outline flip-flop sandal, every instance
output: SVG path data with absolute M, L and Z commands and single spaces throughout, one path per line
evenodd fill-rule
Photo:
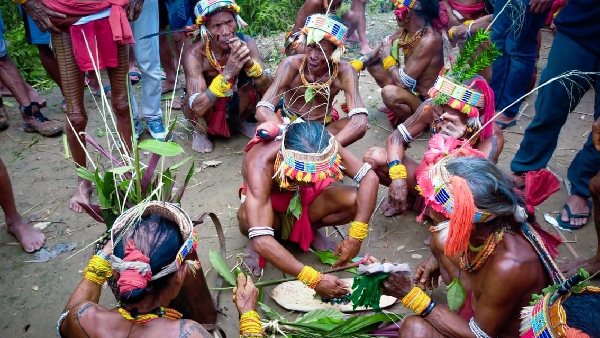
M 90 77 L 88 73 L 86 71 L 84 81 L 84 86 L 87 87 L 89 85 L 90 81 Z
M 564 230 L 578 230 L 584 227 L 586 224 L 579 225 L 575 226 L 570 224 L 570 219 L 577 218 L 587 218 L 591 217 L 592 213 L 592 208 L 593 206 L 591 201 L 587 200 L 589 211 L 588 213 L 584 213 L 572 214 L 570 208 L 567 203 L 564 206 L 564 208 L 567 213 L 569 220 L 568 222 L 562 221 L 560 212 L 557 216 L 556 220 L 560 228 Z
M 132 84 L 133 85 L 134 85 L 141 81 L 141 73 L 137 71 L 129 71 L 129 78 Z M 131 78 L 133 77 L 137 77 L 137 79 L 135 80 Z
M 504 130 L 511 127 L 515 126 L 517 123 L 517 121 L 515 119 L 514 121 L 507 123 L 500 121 L 496 121 L 494 122 L 500 126 L 501 126 L 501 130 Z
M 109 93 L 111 90 L 111 86 L 109 85 L 103 87 L 103 90 L 108 100 L 109 99 L 111 98 L 111 95 Z M 91 90 L 92 94 L 97 97 L 101 97 L 101 94 L 99 90 L 95 91 L 96 90 Z

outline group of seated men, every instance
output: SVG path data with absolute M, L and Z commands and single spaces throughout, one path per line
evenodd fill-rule
M 529 325 L 521 325 L 520 311 L 546 286 L 566 282 L 555 262 L 557 240 L 536 226 L 531 207 L 509 178 L 495 165 L 503 146 L 503 135 L 493 122 L 494 94 L 484 79 L 461 68 L 445 67 L 441 34 L 436 20 L 439 7 L 437 0 L 393 1 L 399 31 L 384 41 L 375 51 L 350 62 L 341 60 L 348 28 L 333 15 L 311 14 L 293 42 L 294 53 L 281 62 L 274 77 L 264 71 L 254 39 L 236 32 L 244 24 L 235 1 L 200 1 L 196 7 L 199 41 L 185 57 L 187 96 L 186 116 L 196 122 L 194 145 L 208 152 L 212 146 L 206 134 L 230 135 L 232 127 L 253 138 L 246 147 L 241 170 L 243 178 L 238 215 L 240 231 L 250 239 L 244 260 L 255 276 L 268 263 L 297 278 L 325 298 L 340 298 L 349 292 L 349 285 L 332 275 L 321 273 L 298 260 L 275 239 L 276 234 L 299 244 L 302 249 L 331 250 L 340 257 L 334 266 L 343 266 L 359 254 L 363 240 L 367 237 L 380 183 L 390 187 L 383 211 L 389 216 L 406 211 L 410 207 L 433 220 L 432 256 L 420 265 L 413 280 L 404 274 L 391 274 L 382 284 L 385 293 L 396 297 L 420 316 L 407 318 L 398 333 L 403 337 L 466 337 L 527 336 L 570 337 L 594 337 L 593 324 L 576 321 L 582 314 L 573 303 L 600 302 L 598 290 L 587 286 L 577 292 L 580 302 L 568 301 L 563 294 L 549 293 L 528 312 Z M 360 159 L 345 147 L 363 137 L 367 127 L 367 111 L 358 91 L 358 72 L 367 68 L 383 88 L 382 95 L 392 124 L 397 127 L 389 137 L 385 148 L 372 148 Z M 422 289 L 437 286 L 439 275 L 446 284 L 459 280 L 468 295 L 458 314 L 432 301 Z M 77 313 L 66 311 L 57 328 L 68 336 L 81 335 L 80 315 L 99 298 L 99 289 L 89 298 L 77 294 L 69 303 Z M 404 155 L 411 142 L 427 129 L 432 135 L 421 164 Z M 350 223 L 349 235 L 336 247 L 318 229 Z M 340 89 L 345 93 L 344 118 L 332 105 Z M 186 273 L 180 265 L 175 264 L 177 287 Z M 358 186 L 332 184 L 346 176 L 352 179 Z M 251 115 L 260 123 L 256 130 L 246 122 Z M 203 329 L 181 322 L 187 326 L 200 334 Z M 94 264 L 105 265 L 100 253 Z M 557 311 L 569 316 L 549 316 Z

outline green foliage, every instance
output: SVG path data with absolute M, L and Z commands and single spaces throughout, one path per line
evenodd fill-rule
M 253 36 L 261 35 L 266 36 L 278 33 L 284 31 L 289 31 L 293 25 L 299 9 L 304 2 L 303 0 L 239 0 L 235 2 L 241 7 L 241 17 L 248 23 L 248 27 L 244 28 L 244 33 Z
M 453 311 L 457 311 L 462 306 L 466 299 L 466 292 L 463 287 L 461 283 L 459 278 L 455 278 L 451 283 L 451 284 L 446 287 L 447 291 L 447 299 L 449 307 Z
M 229 269 L 225 261 L 218 252 L 214 250 L 209 250 L 209 257 L 210 261 L 214 268 L 221 276 L 226 281 L 231 285 L 234 286 L 236 285 L 236 278 L 232 272 Z
M 358 274 L 354 277 L 354 281 L 352 287 L 353 291 L 350 299 L 353 305 L 353 310 L 360 306 L 371 308 L 376 312 L 381 312 L 381 308 L 379 304 L 382 293 L 380 282 L 388 277 L 389 273 L 373 273 L 375 274 L 364 275 Z
M 16 5 L 10 0 L 0 0 L 2 7 L 1 11 L 6 30 L 4 35 L 7 42 L 8 54 L 19 70 L 25 81 L 35 87 L 47 89 L 56 86 L 49 78 L 41 63 L 38 50 L 36 46 L 27 44 L 25 31 L 22 16 Z
M 472 68 L 472 57 L 474 56 L 481 44 L 489 39 L 489 32 L 486 33 L 483 29 L 480 29 L 467 40 L 463 48 L 458 55 L 452 67 L 450 76 L 455 79 L 459 83 L 461 83 L 473 76 L 467 77 L 471 73 L 468 69 Z M 484 63 L 482 58 L 479 62 L 478 68 L 487 61 L 490 65 L 493 60 L 485 59 Z M 492 56 L 496 55 L 497 56 L 494 52 Z M 493 48 L 493 44 L 492 46 L 489 48 Z M 486 67 L 486 64 L 482 69 Z

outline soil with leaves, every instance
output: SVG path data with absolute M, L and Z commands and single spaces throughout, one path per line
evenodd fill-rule
M 55 335 L 56 322 L 70 296 L 82 277 L 82 272 L 93 250 L 85 247 L 100 236 L 107 228 L 85 214 L 77 214 L 68 209 L 68 203 L 76 187 L 76 173 L 73 161 L 65 156 L 62 138 L 46 138 L 20 131 L 21 119 L 15 99 L 5 98 L 10 125 L 9 129 L 0 133 L 0 155 L 8 168 L 18 210 L 30 224 L 42 224 L 50 254 L 39 259 L 23 251 L 6 229 L 4 216 L 0 213 L 0 299 L 5 308 L 0 314 L 0 337 L 50 337 Z M 195 165 L 182 202 L 183 208 L 193 217 L 205 211 L 216 212 L 225 228 L 227 256 L 223 266 L 211 267 L 210 252 L 219 250 L 217 237 L 210 221 L 198 226 L 200 240 L 198 250 L 208 282 L 213 285 L 218 271 L 232 271 L 249 240 L 238 232 L 236 214 L 239 206 L 238 191 L 242 180 L 240 172 L 243 148 L 249 140 L 237 133 L 230 139 L 215 139 L 214 152 L 207 154 L 197 154 L 191 148 L 190 127 L 179 121 L 175 127 L 175 140 L 183 149 L 183 153 L 165 159 L 164 168 L 176 166 L 190 156 Z M 429 236 L 428 227 L 416 222 L 414 211 L 388 219 L 378 210 L 370 223 L 370 235 L 363 243 L 361 254 L 368 253 L 380 259 L 386 258 L 392 262 L 408 263 L 414 268 L 429 255 L 428 247 L 422 243 Z M 550 168 L 564 178 L 569 164 L 585 140 L 592 123 L 593 93 L 588 93 L 564 127 L 557 149 L 549 164 Z M 269 294 L 275 285 L 263 284 L 261 313 L 265 320 L 278 320 L 280 327 L 295 328 L 306 322 L 317 323 L 308 337 L 329 335 L 345 316 L 335 312 L 291 313 L 274 303 Z M 359 158 L 372 146 L 384 146 L 392 129 L 385 116 L 375 108 L 381 104 L 380 90 L 372 77 L 363 72 L 360 78 L 360 93 L 370 112 L 369 129 L 365 137 L 349 147 Z M 519 145 L 524 131 L 535 113 L 533 109 L 535 95 L 526 100 L 518 125 L 505 132 L 506 141 L 499 165 L 506 170 Z M 562 245 L 562 258 L 573 259 L 573 252 L 582 258 L 593 255 L 596 241 L 592 224 L 577 232 L 564 234 L 573 251 Z M 89 117 L 87 132 L 103 147 L 108 147 L 107 134 L 91 94 L 86 93 L 85 102 Z M 392 14 L 368 14 L 368 36 L 372 45 L 394 30 L 395 25 Z M 224 310 L 218 321 L 230 337 L 238 335 L 238 315 L 229 290 L 224 290 L 221 299 Z M 259 49 L 273 72 L 282 56 L 279 51 L 284 35 L 258 40 Z M 323 257 L 324 263 L 312 252 L 303 253 L 295 244 L 283 243 L 299 260 L 320 270 L 330 269 L 331 257 Z M 557 215 L 566 200 L 567 193 L 563 185 L 560 190 L 537 209 L 538 219 L 543 220 L 543 214 Z M 57 89 L 46 96 L 50 106 L 44 110 L 49 118 L 65 120 L 60 108 L 62 97 Z M 406 155 L 419 161 L 426 148 L 429 134 L 419 137 Z M 260 282 L 289 278 L 268 264 Z M 552 37 L 544 30 L 540 71 L 545 65 Z M 190 166 L 190 161 L 177 170 L 178 176 L 172 176 L 176 188 L 182 186 Z M 109 167 L 110 163 L 93 146 L 87 145 L 92 161 Z M 356 327 L 374 325 L 381 317 L 361 317 L 352 320 Z M 116 301 L 109 290 L 105 290 L 99 303 L 112 308 Z M 436 301 L 445 303 L 446 289 L 442 286 L 431 294 Z M 149 150 L 141 150 L 139 161 L 147 165 L 152 155 Z M 409 313 L 400 304 L 385 310 L 395 314 Z M 342 240 L 332 228 L 326 232 L 337 244 Z M 381 187 L 377 201 L 381 202 L 387 195 L 387 188 Z M 341 278 L 353 277 L 352 272 L 335 272 Z M 75 242 L 77 249 L 61 254 L 63 248 L 71 249 Z M 100 197 L 94 192 L 92 202 L 97 205 Z M 341 184 L 353 185 L 351 179 L 345 178 Z M 135 92 L 139 100 L 140 85 L 135 85 Z M 340 230 L 347 234 L 349 225 L 343 225 Z M 543 221 L 543 225 L 551 231 L 557 231 Z M 174 116 L 183 117 L 180 111 L 172 111 Z M 150 136 L 146 132 L 141 139 L 146 141 Z M 373 313 L 355 313 L 360 317 Z M 330 318 L 324 323 L 319 320 L 323 317 Z M 338 330 L 353 329 L 349 325 Z M 355 57 L 352 50 L 346 57 Z M 82 251 L 70 258 L 78 249 Z M 344 102 L 341 95 L 337 102 Z M 357 329 L 357 335 L 365 333 Z

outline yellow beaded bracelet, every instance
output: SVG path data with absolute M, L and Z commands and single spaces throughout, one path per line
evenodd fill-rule
M 397 164 L 389 168 L 389 175 L 392 180 L 399 179 L 405 179 L 407 178 L 407 174 L 406 167 L 402 164 Z
M 386 71 L 388 71 L 391 67 L 396 65 L 397 64 L 397 60 L 393 57 L 391 56 L 387 56 L 383 61 L 383 66 Z
M 220 74 L 214 78 L 210 85 L 208 89 L 217 97 L 226 97 L 227 95 L 227 91 L 228 91 L 232 88 L 232 84 L 224 77 Z
M 320 273 L 313 268 L 309 266 L 304 266 L 303 268 L 296 278 L 312 289 L 316 288 L 316 287 L 323 277 L 323 274 Z
M 403 297 L 401 301 L 404 306 L 414 311 L 418 316 L 429 306 L 431 302 L 431 298 L 422 290 L 418 287 L 414 286 L 411 290 L 405 297 Z
M 358 73 L 362 71 L 364 67 L 364 62 L 358 59 L 353 59 L 355 60 L 351 60 L 349 63 L 357 72 Z
M 368 224 L 366 223 L 361 222 L 357 221 L 354 221 L 350 223 L 350 227 L 348 236 L 361 241 L 365 239 L 367 237 L 368 233 Z
M 243 313 L 239 320 L 240 328 L 240 336 L 246 336 L 256 334 L 262 334 L 263 332 L 261 324 L 260 317 L 256 311 L 250 311 Z
M 456 27 L 453 27 L 449 29 L 448 33 L 448 37 L 451 39 L 455 38 L 454 37 L 454 34 L 456 30 Z
M 474 20 L 467 20 L 463 22 L 463 25 L 467 26 L 467 27 L 472 23 L 476 21 Z
M 262 75 L 263 71 L 261 66 L 260 63 L 255 60 L 253 60 L 253 64 L 250 68 L 246 68 L 245 70 L 248 77 L 253 78 L 259 77 Z
M 103 285 L 106 280 L 112 276 L 112 269 L 109 262 L 98 255 L 94 255 L 90 260 L 83 272 L 83 277 L 101 286 Z

